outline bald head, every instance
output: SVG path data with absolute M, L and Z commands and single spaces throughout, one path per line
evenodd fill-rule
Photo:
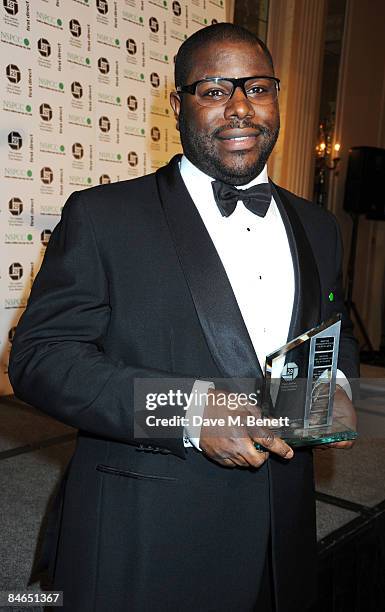
M 175 83 L 176 87 L 187 84 L 190 73 L 195 63 L 196 51 L 201 51 L 204 47 L 225 42 L 242 43 L 248 43 L 254 46 L 265 55 L 273 73 L 274 73 L 273 62 L 271 55 L 265 43 L 251 32 L 240 26 L 229 23 L 218 23 L 199 30 L 189 37 L 181 46 L 178 51 L 175 62 Z

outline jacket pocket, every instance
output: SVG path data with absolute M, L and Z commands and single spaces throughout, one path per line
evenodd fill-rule
M 122 476 L 135 479 L 141 480 L 164 481 L 173 482 L 177 481 L 177 478 L 172 477 L 155 475 L 151 474 L 147 474 L 129 470 L 125 470 L 102 464 L 98 464 L 96 467 L 96 470 L 104 473 L 118 476 Z

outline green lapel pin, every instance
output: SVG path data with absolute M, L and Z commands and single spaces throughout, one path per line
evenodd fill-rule
M 328 296 L 330 302 L 333 302 L 334 300 L 334 293 L 332 292 L 330 292 Z

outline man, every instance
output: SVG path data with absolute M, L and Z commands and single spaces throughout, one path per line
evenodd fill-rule
M 185 390 L 214 387 L 203 406 L 198 402 L 194 409 L 210 418 L 227 415 L 229 407 L 216 401 L 220 393 L 254 389 L 262 380 L 263 355 L 335 313 L 343 312 L 339 367 L 347 377 L 357 376 L 357 352 L 341 295 L 341 246 L 336 222 L 330 214 L 268 182 L 265 165 L 279 133 L 278 88 L 270 55 L 263 43 L 241 27 L 219 23 L 197 32 L 183 44 L 176 59 L 176 90 L 170 97 L 185 153 L 154 174 L 132 181 L 94 188 L 71 196 L 53 233 L 28 306 L 16 331 L 10 363 L 10 378 L 18 396 L 63 421 L 79 428 L 77 447 L 62 488 L 57 532 L 50 549 L 55 588 L 64 590 L 64 610 L 79 611 L 198 611 L 305 610 L 314 597 L 316 562 L 312 454 L 309 449 L 294 450 L 268 432 L 234 425 L 214 436 L 206 422 L 199 431 L 181 427 L 172 432 L 134 430 L 134 409 L 143 409 L 133 387 L 138 380 L 153 392 L 169 388 L 171 378 Z M 231 187 L 249 188 L 262 183 L 258 197 L 237 202 Z M 184 415 L 184 410 L 169 403 L 160 414 Z M 336 392 L 341 404 L 351 411 L 353 407 L 344 390 Z M 242 417 L 256 413 L 255 405 L 236 406 Z M 260 442 L 269 452 L 257 452 L 253 442 Z

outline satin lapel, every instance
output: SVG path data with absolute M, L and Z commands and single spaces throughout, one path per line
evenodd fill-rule
M 273 196 L 280 211 L 287 234 L 293 262 L 295 282 L 295 291 L 292 315 L 288 336 L 288 341 L 316 325 L 320 323 L 320 280 L 317 265 L 312 250 L 301 221 L 295 208 L 282 190 L 271 182 Z
M 180 175 L 178 164 L 180 156 L 175 156 L 168 165 L 157 171 L 156 176 L 160 198 L 179 260 L 195 306 L 198 317 L 214 361 L 223 377 L 250 378 L 262 378 L 262 371 L 224 268 L 210 237 Z

